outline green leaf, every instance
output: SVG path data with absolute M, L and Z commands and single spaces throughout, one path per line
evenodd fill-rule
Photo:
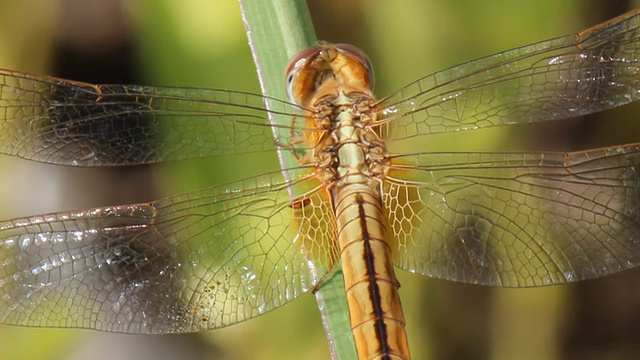
M 257 69 L 262 91 L 265 96 L 281 99 L 285 99 L 283 82 L 284 78 L 283 71 L 290 57 L 300 50 L 316 42 L 315 36 L 309 13 L 304 0 L 277 0 L 273 1 L 255 0 L 241 0 L 242 13 L 251 49 Z M 342 273 L 337 269 L 324 278 L 320 287 L 315 293 L 332 354 L 334 359 L 356 359 L 355 347 L 350 327 Z M 296 165 L 295 159 L 283 152 L 280 157 L 283 168 Z M 280 125 L 289 125 L 290 119 L 277 117 L 271 120 Z

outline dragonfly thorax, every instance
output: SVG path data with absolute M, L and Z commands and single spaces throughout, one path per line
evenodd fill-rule
M 338 91 L 337 95 L 324 97 L 313 106 L 316 110 L 313 114 L 316 127 L 321 134 L 312 138 L 318 139 L 317 144 L 309 144 L 313 152 L 313 157 L 318 169 L 318 173 L 322 180 L 333 186 L 343 186 L 356 183 L 365 184 L 377 188 L 383 175 L 386 159 L 386 148 L 383 142 L 374 130 L 375 118 L 374 99 L 366 94 L 355 92 L 347 94 L 343 91 Z

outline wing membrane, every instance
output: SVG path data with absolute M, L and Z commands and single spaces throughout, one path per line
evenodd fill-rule
M 480 284 L 513 287 L 534 286 L 563 283 L 598 277 L 634 267 L 640 263 L 640 147 L 634 144 L 625 147 L 607 148 L 571 153 L 447 153 L 402 155 L 394 157 L 383 196 L 390 218 L 390 227 L 395 243 L 395 264 L 407 270 L 444 279 Z
M 159 200 L 151 203 L 101 208 L 84 211 L 51 214 L 0 222 L 0 323 L 54 327 L 78 327 L 129 333 L 172 333 L 191 332 L 222 327 L 251 318 L 286 303 L 316 284 L 317 278 L 327 271 L 335 254 L 320 248 L 327 245 L 310 243 L 333 235 L 331 226 L 317 224 L 323 219 L 319 212 L 314 222 L 305 223 L 314 207 L 291 205 L 289 186 L 314 188 L 314 177 L 301 178 L 291 184 L 283 183 L 281 174 L 275 173 L 245 180 L 228 186 L 211 188 Z M 319 192 L 311 191 L 299 197 L 300 204 L 318 203 Z M 312 264 L 316 273 L 309 273 Z
M 291 117 L 299 110 L 296 106 L 279 100 L 269 99 L 273 111 L 269 113 L 265 108 L 265 98 L 256 94 L 234 91 L 190 88 L 137 86 L 131 85 L 94 85 L 0 69 L 0 152 L 36 161 L 54 164 L 84 166 L 129 165 L 211 156 L 217 156 L 275 150 L 273 132 L 268 120 L 269 115 Z M 283 136 L 291 136 L 287 129 L 281 128 Z
M 635 101 L 640 97 L 640 9 L 575 35 L 570 35 L 536 43 L 472 61 L 425 77 L 398 91 L 382 101 L 380 105 L 385 116 L 381 119 L 387 138 L 393 141 L 424 135 L 490 127 L 509 124 L 545 121 L 578 116 L 608 109 Z

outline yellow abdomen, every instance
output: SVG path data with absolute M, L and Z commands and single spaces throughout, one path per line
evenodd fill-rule
M 380 198 L 372 188 L 364 184 L 355 183 L 337 190 L 335 207 L 338 230 L 338 236 L 352 331 L 355 339 L 359 359 L 410 359 L 405 329 L 405 324 L 398 292 L 399 285 L 395 277 L 391 260 L 390 248 L 386 240 L 385 221 Z

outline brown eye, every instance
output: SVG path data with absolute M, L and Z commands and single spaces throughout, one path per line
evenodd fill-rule
M 342 84 L 371 91 L 373 83 L 373 70 L 369 59 L 361 50 L 351 45 L 322 43 L 322 44 L 304 49 L 291 58 L 285 72 L 285 88 L 289 101 L 300 105 L 306 104 L 313 96 L 318 87 L 327 79 L 331 78 Z
M 343 43 L 341 44 L 335 44 L 334 47 L 340 51 L 348 54 L 352 56 L 358 60 L 367 70 L 368 82 L 373 91 L 374 85 L 374 72 L 373 67 L 369 58 L 363 51 L 356 47 L 350 44 Z
M 320 52 L 322 48 L 321 46 L 311 46 L 313 47 L 308 47 L 302 50 L 293 56 L 291 58 L 285 70 L 285 89 L 288 99 L 292 102 L 296 102 L 296 99 L 293 93 L 293 85 L 296 75 L 302 66 L 307 62 L 308 58 L 314 56 Z

